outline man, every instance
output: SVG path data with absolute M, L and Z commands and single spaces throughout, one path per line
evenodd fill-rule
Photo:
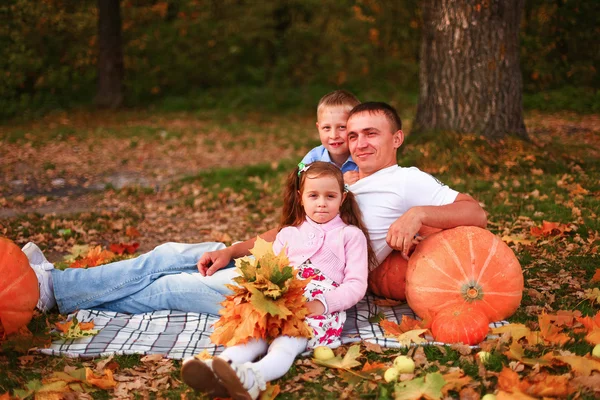
M 377 261 L 381 263 L 393 249 L 401 251 L 406 259 L 415 243 L 414 238 L 423 226 L 444 229 L 465 225 L 484 227 L 488 224 L 484 209 L 471 196 L 454 191 L 430 175 L 415 168 L 404 168 L 397 165 L 397 150 L 402 145 L 404 137 L 399 116 L 394 108 L 385 103 L 375 102 L 368 102 L 357 105 L 350 112 L 347 123 L 347 139 L 351 155 L 359 168 L 359 180 L 348 188 L 356 195 Z M 232 259 L 247 255 L 254 242 L 254 238 L 218 251 L 204 253 L 197 264 L 201 274 L 209 276 L 224 266 Z M 271 230 L 260 236 L 271 242 L 275 238 L 276 230 Z

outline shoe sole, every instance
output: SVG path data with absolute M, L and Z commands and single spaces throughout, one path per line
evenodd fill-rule
M 233 400 L 253 400 L 247 390 L 243 387 L 242 383 L 237 375 L 236 371 L 232 368 L 230 363 L 223 359 L 219 358 L 214 358 L 212 366 L 214 371 L 218 378 L 219 378 Z
M 181 377 L 183 382 L 195 390 L 207 394 L 210 398 L 223 397 L 228 397 L 229 395 L 227 390 L 217 378 L 209 366 L 199 360 L 195 359 L 184 363 L 181 369 Z

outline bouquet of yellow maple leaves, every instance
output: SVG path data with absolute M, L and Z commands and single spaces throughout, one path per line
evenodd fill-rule
M 282 335 L 311 338 L 312 332 L 304 320 L 308 313 L 304 291 L 310 279 L 297 279 L 297 270 L 289 265 L 289 261 L 283 250 L 278 256 L 273 253 L 272 244 L 258 237 L 251 252 L 254 258 L 244 257 L 235 261 L 241 276 L 233 279 L 238 285 L 227 285 L 233 292 L 222 304 L 221 317 L 215 324 L 215 330 L 211 337 L 212 342 L 218 345 L 231 346 L 244 343 L 253 338 L 271 340 Z

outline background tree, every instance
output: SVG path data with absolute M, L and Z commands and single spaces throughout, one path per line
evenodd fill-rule
M 98 61 L 97 65 L 98 73 L 98 91 L 95 100 L 96 106 L 103 107 L 116 108 L 122 105 L 123 101 L 123 89 L 124 67 L 121 34 L 120 0 L 97 0 L 98 16 Z
M 527 138 L 523 117 L 522 94 L 522 80 L 519 62 L 519 26 L 524 0 L 485 0 L 478 2 L 463 0 L 423 0 L 422 5 L 423 21 L 421 50 L 419 99 L 413 132 L 434 129 L 449 130 L 465 133 L 479 133 L 492 140 L 499 139 L 511 132 Z

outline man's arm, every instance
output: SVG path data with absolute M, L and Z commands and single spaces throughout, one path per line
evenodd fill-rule
M 220 269 L 224 267 L 233 259 L 249 255 L 252 248 L 253 248 L 256 237 L 248 240 L 234 244 L 224 249 L 204 253 L 201 257 L 197 264 L 198 269 L 201 275 L 206 276 L 210 276 Z M 277 233 L 277 229 L 272 229 L 258 236 L 268 242 L 272 242 L 275 240 Z
M 453 203 L 441 206 L 416 206 L 411 208 L 394 222 L 389 228 L 386 240 L 389 246 L 396 250 L 401 251 L 406 259 L 411 249 L 415 244 L 414 238 L 423 225 L 435 228 L 444 229 L 453 228 L 459 226 L 476 226 L 485 228 L 487 224 L 487 217 L 485 212 L 476 200 L 470 196 L 465 194 L 459 193 Z

